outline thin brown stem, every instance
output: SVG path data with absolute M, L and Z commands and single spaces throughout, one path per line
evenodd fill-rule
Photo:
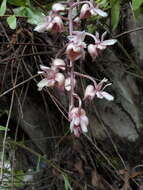
M 90 80 L 94 83 L 94 86 L 97 86 L 97 84 L 95 80 L 93 80 L 95 79 L 91 77 L 91 76 L 83 74 L 78 72 L 74 72 L 74 74 L 81 77 L 86 78 Z
M 13 90 L 26 83 L 32 79 L 36 78 L 36 77 L 40 75 L 38 74 L 35 75 L 30 77 L 24 81 L 23 81 L 20 83 L 14 86 L 1 94 L 0 93 L 0 98 L 5 95 L 12 91 Z
M 138 31 L 143 30 L 143 27 L 141 27 L 127 31 L 124 32 L 120 34 L 113 36 L 114 38 L 118 38 L 124 35 L 134 32 Z

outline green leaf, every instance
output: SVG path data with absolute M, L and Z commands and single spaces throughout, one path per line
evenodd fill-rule
M 35 10 L 31 8 L 25 7 L 22 7 L 14 9 L 14 12 L 16 16 L 26 16 L 28 19 L 28 23 L 38 25 L 36 24 L 42 23 L 43 19 L 44 15 L 45 16 L 39 9 L 35 9 Z
M 40 11 L 38 9 L 36 10 L 28 8 L 27 7 L 28 17 L 28 23 L 38 25 L 38 24 L 43 22 L 43 19 L 45 15 Z
M 27 16 L 25 17 L 29 16 L 27 14 L 27 8 L 25 7 L 21 7 L 13 9 L 15 15 L 18 16 Z
M 134 11 L 140 8 L 140 7 L 143 2 L 143 0 L 132 0 L 132 6 Z
M 95 31 L 95 26 L 93 24 L 89 24 L 88 26 L 87 24 L 87 31 L 90 33 L 94 33 Z
M 7 0 L 3 0 L 1 4 L 0 11 L 0 16 L 3 16 L 5 14 L 6 10 L 6 6 Z
M 24 7 L 30 7 L 31 5 L 30 0 L 7 0 L 7 3 L 11 4 L 15 6 Z
M 7 22 L 10 28 L 12 29 L 16 29 L 16 17 L 17 16 L 13 15 L 11 17 L 10 15 L 7 19 Z
M 120 0 L 110 0 L 111 10 L 111 22 L 112 30 L 115 30 L 119 23 L 120 13 Z
M 63 174 L 64 182 L 65 190 L 73 190 L 71 186 L 67 175 Z
M 98 7 L 105 8 L 110 8 L 109 3 L 110 5 L 110 1 L 108 0 L 96 0 L 95 2 L 100 6 Z
M 6 129 L 6 127 L 0 125 L 0 131 L 5 131 Z

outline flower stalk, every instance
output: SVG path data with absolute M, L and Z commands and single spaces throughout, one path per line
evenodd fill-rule
M 72 107 L 73 109 L 74 104 L 74 100 L 73 96 L 74 92 L 74 62 L 70 60 L 70 66 L 71 72 L 70 73 L 71 85 L 70 83 L 71 87 L 70 96 L 70 100 L 69 111 Z M 72 5 L 69 9 L 68 15 L 69 23 L 69 34 L 72 38 L 73 29 L 73 25 L 72 14 L 72 8 L 73 10 Z

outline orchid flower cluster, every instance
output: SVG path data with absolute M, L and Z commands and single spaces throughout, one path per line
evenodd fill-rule
M 109 101 L 115 100 L 113 96 L 104 90 L 107 86 L 111 85 L 106 78 L 105 78 L 98 83 L 91 76 L 76 72 L 75 69 L 75 64 L 78 64 L 77 61 L 81 61 L 85 59 L 86 52 L 88 52 L 94 62 L 96 59 L 107 46 L 114 45 L 117 40 L 113 39 L 103 40 L 108 32 L 105 32 L 100 36 L 98 32 L 94 35 L 85 31 L 74 30 L 74 23 L 80 23 L 81 20 L 90 18 L 92 16 L 96 16 L 107 17 L 107 13 L 99 9 L 98 5 L 92 0 L 86 1 L 71 0 L 66 3 L 57 3 L 53 4 L 52 9 L 49 13 L 44 19 L 43 22 L 36 26 L 34 30 L 38 32 L 43 32 L 50 31 L 53 35 L 61 33 L 68 30 L 69 35 L 68 37 L 68 42 L 65 49 L 66 59 L 56 58 L 52 59 L 50 67 L 40 65 L 41 71 L 37 72 L 42 75 L 43 79 L 37 84 L 39 92 L 45 87 L 54 88 L 58 88 L 67 91 L 69 98 L 69 104 L 68 119 L 70 123 L 70 131 L 74 133 L 75 136 L 79 137 L 82 133 L 86 133 L 88 130 L 89 119 L 88 118 L 85 111 L 82 106 L 82 102 L 86 100 L 92 100 L 96 97 L 101 99 L 105 98 Z M 82 99 L 76 92 L 76 77 L 82 77 L 87 79 L 92 82 L 86 88 L 84 93 L 84 97 Z M 85 44 L 85 37 L 88 36 L 93 39 L 93 43 L 89 44 Z M 76 8 L 77 12 L 77 15 L 73 14 L 73 12 Z

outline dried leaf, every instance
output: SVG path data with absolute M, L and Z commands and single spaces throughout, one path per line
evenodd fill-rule
M 139 188 L 139 190 L 143 190 L 143 184 L 141 184 Z
M 109 190 L 118 190 L 115 188 L 110 184 L 101 176 L 99 175 L 95 169 L 94 169 L 92 173 L 92 182 L 91 182 L 93 186 L 94 186 L 98 189 L 99 188 L 101 190 L 106 190 L 104 189 Z
M 84 173 L 82 160 L 78 160 L 80 161 L 76 162 L 74 166 L 76 170 L 80 173 L 81 176 L 84 176 Z
M 100 177 L 97 173 L 96 169 L 95 168 L 92 172 L 92 177 L 91 184 L 96 187 L 98 187 L 100 182 Z

